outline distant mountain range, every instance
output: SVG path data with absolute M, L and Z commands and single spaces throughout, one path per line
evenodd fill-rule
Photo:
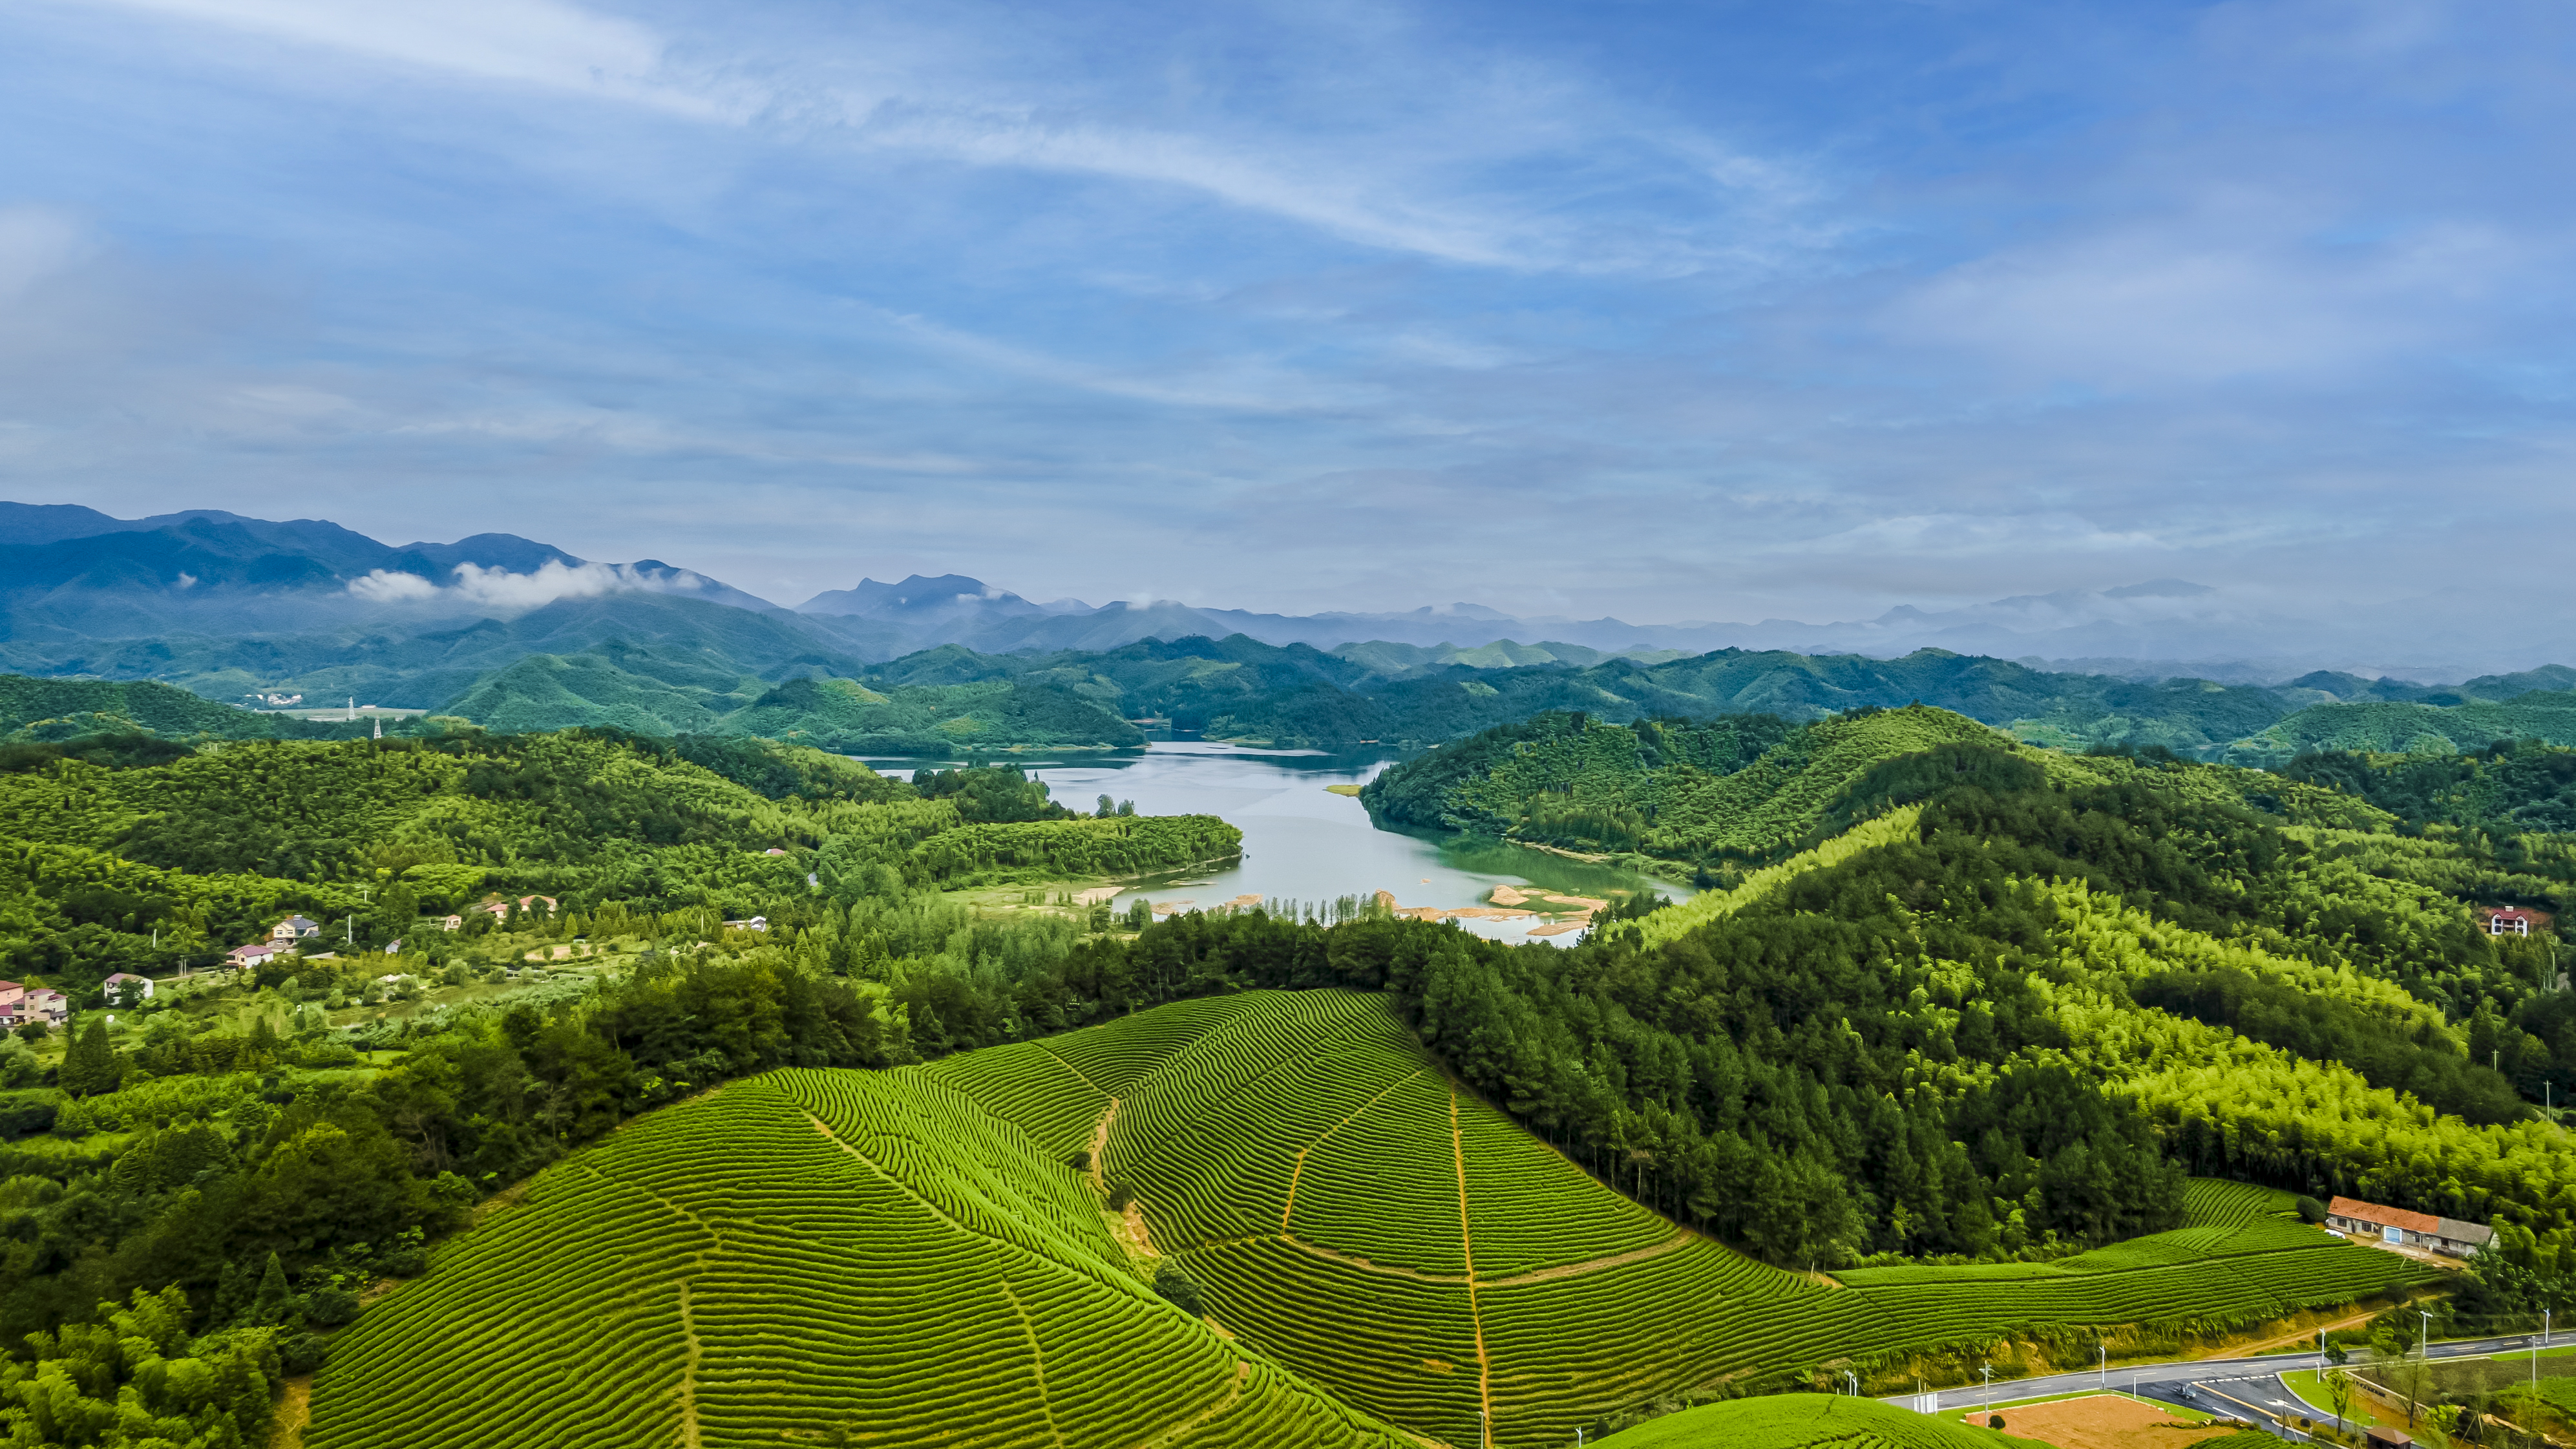
M 796 606 L 798 614 L 828 622 L 863 652 L 888 656 L 955 642 L 988 654 L 1020 650 L 1111 649 L 1146 638 L 1246 636 L 1273 645 L 1303 643 L 1326 649 L 1369 641 L 1467 650 L 1508 641 L 1568 644 L 1605 653 L 1685 655 L 1724 649 L 1897 657 L 1925 648 L 2014 659 L 2031 666 L 2147 680 L 2188 675 L 2250 685 L 2276 683 L 2319 671 L 2382 674 L 2426 684 L 2528 668 L 2539 661 L 2481 626 L 2446 635 L 2436 621 L 2454 611 L 2408 603 L 2317 618 L 2281 616 L 2189 580 L 2163 579 L 2108 589 L 2019 596 L 1941 612 L 1900 605 L 1870 620 L 1820 624 L 1774 618 L 1751 624 L 1701 621 L 1640 625 L 1613 618 L 1518 617 L 1467 602 L 1398 612 L 1330 612 L 1300 616 L 1157 602 L 1091 606 L 1075 599 L 1038 604 L 970 577 L 953 574 L 830 591 Z M 2568 643 L 2552 653 L 2576 654 L 2576 630 L 2560 630 Z
M 265 521 L 207 509 L 123 521 L 84 507 L 0 503 L 0 669 L 38 678 L 162 681 L 235 706 L 285 696 L 449 713 L 505 729 L 601 724 L 650 732 L 749 731 L 885 752 L 1134 742 L 1139 725 L 1288 743 L 1427 743 L 1549 708 L 1614 716 L 1772 711 L 1798 720 L 1857 706 L 1934 702 L 2032 739 L 2078 747 L 2116 740 L 2261 761 L 2317 745 L 2389 748 L 2560 731 L 2554 699 L 2506 708 L 2518 695 L 2576 687 L 2568 669 L 2494 670 L 2453 686 L 2463 672 L 2307 670 L 2215 591 L 2181 580 L 2014 599 L 1943 613 L 1901 607 L 1867 623 L 1633 626 L 1618 620 L 1520 619 L 1469 603 L 1394 613 L 1271 614 L 1162 603 L 1035 602 L 963 574 L 861 582 L 788 609 L 658 559 L 606 564 L 506 532 L 390 546 L 323 520 Z M 68 703 L 54 734 L 114 711 Z M 2193 663 L 2195 649 L 2234 648 L 2219 664 Z M 799 681 L 845 681 L 851 688 L 800 693 Z M 2069 651 L 2055 669 L 2040 645 Z
M 1469 650 L 1511 641 L 1625 654 L 1698 654 L 1724 648 L 1893 658 L 1927 647 L 2013 659 L 2034 667 L 2144 679 L 2185 676 L 2270 685 L 2323 669 L 2431 683 L 2530 668 L 2549 655 L 2576 656 L 2576 631 L 2561 629 L 2543 600 L 2517 612 L 2515 638 L 2501 638 L 2490 624 L 2437 625 L 2461 613 L 2451 600 L 2415 601 L 2315 618 L 2286 616 L 2185 579 L 2007 598 L 1955 610 L 1898 607 L 1863 621 L 1633 624 L 1615 618 L 1519 617 L 1467 602 L 1395 612 L 1266 613 L 1172 602 L 1036 602 L 964 574 L 861 582 L 785 608 L 691 570 L 651 559 L 605 564 L 512 533 L 482 533 L 453 542 L 388 545 L 323 520 L 266 521 L 208 509 L 124 520 L 81 506 L 0 503 L 0 663 L 40 673 L 85 672 L 121 677 L 223 673 L 199 688 L 223 698 L 239 678 L 293 685 L 276 671 L 343 651 L 349 634 L 410 636 L 487 620 L 511 622 L 558 601 L 616 598 L 620 613 L 652 614 L 646 596 L 702 603 L 772 619 L 799 641 L 796 653 L 875 663 L 951 643 L 986 653 L 1113 649 L 1145 639 L 1245 636 L 1271 645 L 1382 643 Z M 142 669 L 148 658 L 111 646 L 149 639 L 172 647 L 171 667 Z M 250 636 L 267 641 L 273 656 L 212 647 Z M 668 620 L 639 627 L 662 638 L 697 628 Z M 2534 655 L 2532 631 L 2565 644 Z M 363 672 L 322 688 L 365 687 Z

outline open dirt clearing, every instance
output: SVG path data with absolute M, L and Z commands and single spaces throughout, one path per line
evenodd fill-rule
M 2041 1441 L 2066 1449 L 2181 1449 L 2233 1431 L 2217 1425 L 2178 1426 L 2173 1410 L 2114 1395 L 2092 1396 L 2000 1409 L 2008 1434 Z M 1988 1421 L 1985 1410 L 1974 1410 L 1962 1416 L 1962 1422 L 1982 1426 Z

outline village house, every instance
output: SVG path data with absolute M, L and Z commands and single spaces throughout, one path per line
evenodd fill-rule
M 462 929 L 464 923 L 462 915 L 456 914 L 451 914 L 441 918 L 437 918 L 437 924 L 443 929 L 452 933 Z
M 0 1027 L 14 1027 L 28 1022 L 39 1021 L 58 1026 L 64 1023 L 70 1015 L 69 1000 L 62 993 L 41 987 L 28 987 L 15 982 L 0 981 Z
M 2492 1230 L 2487 1226 L 2336 1196 L 2328 1206 L 2327 1225 L 2337 1231 L 2389 1246 L 2415 1247 L 2454 1257 L 2468 1257 L 2492 1239 Z
M 727 920 L 722 923 L 726 930 L 743 930 L 759 932 L 766 932 L 768 924 L 764 916 L 755 916 L 744 920 Z
M 534 913 L 534 903 L 542 902 L 546 914 L 552 915 L 558 906 L 556 898 L 537 895 L 519 897 L 515 903 L 524 915 Z M 513 902 L 506 898 L 483 902 L 472 909 L 488 913 L 498 920 L 506 919 Z
M 235 948 L 226 954 L 226 960 L 232 969 L 254 969 L 273 957 L 289 953 L 289 946 L 272 939 L 248 944 Z
M 110 1001 L 130 1005 L 137 1002 L 151 999 L 154 993 L 154 983 L 150 978 L 137 974 L 120 972 L 108 976 L 103 983 L 103 988 Z
M 320 924 L 300 915 L 291 916 L 275 924 L 270 931 L 270 940 L 280 942 L 287 942 L 318 937 Z
M 2487 928 L 2491 937 L 2510 935 L 2527 937 L 2531 933 L 2532 919 L 2531 913 L 2511 908 L 2499 908 L 2487 914 Z

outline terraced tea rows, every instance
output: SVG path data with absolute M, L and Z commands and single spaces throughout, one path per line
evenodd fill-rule
M 1261 1356 L 1240 1350 L 1160 1300 L 1129 1268 L 1081 1183 L 1012 1127 L 922 1075 L 787 1070 L 645 1118 L 540 1177 L 522 1202 L 443 1251 L 433 1273 L 374 1307 L 340 1342 L 316 1385 L 310 1446 L 739 1446 L 830 1442 L 833 1432 L 899 1444 L 1233 1445 L 1324 1444 L 1393 1449 L 1394 1439 Z
M 1107 1122 L 1103 1171 L 1136 1192 L 1158 1249 L 1181 1259 L 1205 1289 L 1213 1315 L 1241 1339 L 1359 1408 L 1449 1444 L 1474 1445 L 1489 1421 L 1494 1445 L 1559 1444 L 1590 1418 L 1690 1385 L 1862 1355 L 1990 1338 L 2027 1324 L 2247 1318 L 2363 1296 L 2421 1272 L 2403 1259 L 2348 1245 L 2280 1217 L 2285 1196 L 2229 1183 L 2195 1184 L 2187 1198 L 2191 1226 L 2054 1263 L 1853 1272 L 1840 1289 L 1753 1262 L 1637 1207 L 1450 1082 L 1378 998 L 1352 992 L 1257 993 L 1187 1004 L 1053 1040 L 976 1054 L 924 1069 L 1056 1143 L 1072 1143 L 1077 1126 Z

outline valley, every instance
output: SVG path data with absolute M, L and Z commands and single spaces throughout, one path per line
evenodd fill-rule
M 2147 749 L 2053 751 L 1934 705 L 1637 721 L 1546 710 L 1394 759 L 1161 741 L 1140 753 L 849 757 L 761 734 L 487 730 L 451 716 L 335 738 L 223 738 L 209 722 L 335 728 L 201 704 L 159 685 L 78 683 L 93 708 L 23 732 L 0 765 L 0 948 L 63 1020 L 0 1045 L 0 1315 L 34 1350 L 0 1363 L 0 1416 L 41 1382 L 88 1384 L 186 1414 L 144 1364 L 82 1336 L 97 1304 L 202 1326 L 167 1352 L 249 1365 L 310 1445 L 910 1443 L 1552 1445 L 1575 1438 L 1804 1444 L 1836 1413 L 1891 1443 L 1965 1443 L 1986 1432 L 1867 1400 L 2102 1361 L 2152 1366 L 2337 1321 L 2382 1327 L 2425 1308 L 2459 1336 L 2516 1330 L 2553 1299 L 2576 1247 L 2576 1157 L 2557 1104 L 2576 1075 L 2576 1028 L 2549 924 L 2576 886 L 2576 854 L 2554 830 L 2576 752 L 2528 740 L 2468 755 L 2310 754 L 2270 772 Z M 2474 1260 L 2383 1251 L 2316 1226 L 2330 1198 L 2492 1227 Z M 2496 936 L 2485 924 L 2505 902 L 2537 907 L 2539 935 Z M 1572 929 L 1541 938 L 1515 909 L 1564 902 Z M 265 1433 L 267 1396 L 226 1422 Z

